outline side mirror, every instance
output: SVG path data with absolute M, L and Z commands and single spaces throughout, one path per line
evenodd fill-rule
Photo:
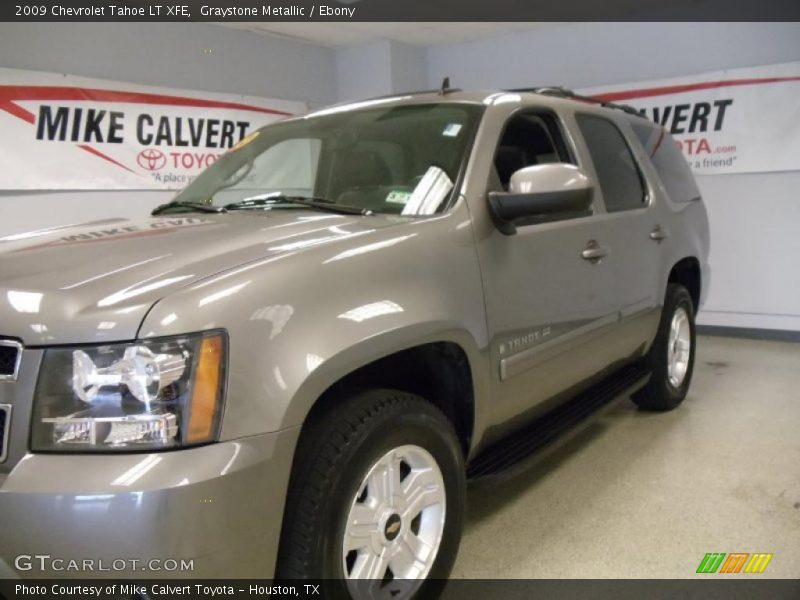
M 509 192 L 490 192 L 488 196 L 489 206 L 499 230 L 506 235 L 515 235 L 517 225 L 547 222 L 568 219 L 590 215 L 593 190 L 593 185 L 581 169 L 574 165 L 563 163 L 552 163 L 527 167 L 513 173 L 510 180 Z

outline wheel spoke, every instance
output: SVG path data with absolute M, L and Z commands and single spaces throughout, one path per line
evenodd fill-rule
M 379 554 L 372 552 L 367 552 L 358 557 L 350 574 L 350 578 L 357 579 L 364 579 L 381 580 L 384 576 L 389 563 L 388 562 L 386 548 Z
M 345 535 L 345 541 L 344 548 L 346 552 L 362 548 L 369 544 L 372 536 L 378 529 L 378 516 L 373 508 L 368 505 L 361 503 L 357 503 L 351 509 Z
M 406 498 L 417 492 L 428 488 L 437 486 L 438 482 L 433 470 L 429 468 L 420 468 L 411 470 L 402 483 L 402 494 Z
M 401 477 L 400 460 L 396 454 L 392 454 L 389 459 L 389 462 L 387 466 L 387 488 L 389 491 L 389 498 L 400 494 L 401 490 Z
M 400 539 L 395 552 L 388 564 L 396 578 L 413 579 L 419 577 L 426 568 L 428 558 L 431 554 L 432 548 L 411 531 L 407 531 L 405 535 Z
M 400 491 L 400 474 L 399 461 L 394 454 L 390 454 L 383 459 L 369 477 L 367 484 L 369 496 L 379 502 L 387 502 Z
M 403 490 L 405 505 L 402 511 L 401 515 L 404 520 L 412 520 L 425 508 L 443 502 L 444 498 L 444 491 L 431 469 L 419 469 L 411 472 L 404 483 Z

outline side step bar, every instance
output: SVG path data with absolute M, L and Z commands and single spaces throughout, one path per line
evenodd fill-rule
M 556 440 L 563 434 L 620 396 L 632 394 L 647 383 L 650 373 L 638 365 L 624 368 L 570 400 L 552 410 L 518 431 L 485 450 L 469 463 L 466 476 L 472 479 L 497 474 L 517 464 Z

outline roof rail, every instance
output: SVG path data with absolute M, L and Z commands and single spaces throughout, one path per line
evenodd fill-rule
M 630 114 L 644 118 L 648 118 L 642 114 L 633 106 L 607 102 L 595 97 L 580 95 L 569 89 L 563 87 L 553 86 L 545 86 L 547 87 L 525 88 L 520 88 L 507 90 L 511 92 L 527 92 L 576 100 L 600 105 L 604 107 L 623 111 Z

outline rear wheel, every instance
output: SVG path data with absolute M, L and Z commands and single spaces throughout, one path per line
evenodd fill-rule
M 696 338 L 694 316 L 694 308 L 691 297 L 686 288 L 678 284 L 668 284 L 661 319 L 656 337 L 646 359 L 651 375 L 648 384 L 633 396 L 634 402 L 643 409 L 649 410 L 664 411 L 673 409 L 681 403 L 687 394 L 693 371 Z
M 325 597 L 375 597 L 404 598 L 419 593 L 429 594 L 450 573 L 460 540 L 465 496 L 465 475 L 462 453 L 452 425 L 431 403 L 407 393 L 388 390 L 373 390 L 353 396 L 306 426 L 298 446 L 288 495 L 277 574 L 280 579 L 322 579 Z

